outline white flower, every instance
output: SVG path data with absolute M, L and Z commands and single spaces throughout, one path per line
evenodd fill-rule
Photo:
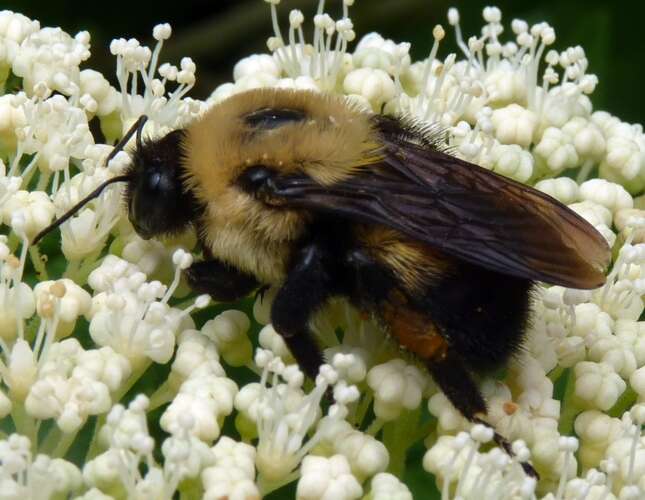
M 343 84 L 344 91 L 348 94 L 353 94 L 361 96 L 369 102 L 373 110 L 378 111 L 383 104 L 392 99 L 395 95 L 395 85 L 390 76 L 384 70 L 364 67 L 351 71 L 345 78 Z
M 16 128 L 26 125 L 26 119 L 22 105 L 24 95 L 19 97 L 11 94 L 0 95 L 0 136 L 3 148 L 15 149 L 17 140 L 16 133 Z M 0 12 L 1 17 L 4 12 Z
M 573 144 L 579 157 L 583 160 L 590 160 L 596 162 L 602 160 L 605 154 L 605 140 L 602 132 L 597 125 L 585 118 L 577 116 L 568 121 L 562 128 L 562 132 L 570 136 Z
M 318 92 L 321 90 L 320 88 L 314 79 L 308 76 L 300 76 L 295 78 L 280 78 L 275 84 L 275 88 L 283 88 L 295 90 L 305 90 L 309 91 Z
M 525 148 L 529 146 L 533 141 L 533 136 L 537 123 L 537 119 L 532 111 L 524 108 L 517 104 L 511 104 L 506 107 L 494 110 L 491 119 L 495 129 L 495 137 L 503 144 L 517 144 Z
M 488 72 L 485 78 L 485 87 L 488 94 L 490 102 L 500 105 L 508 104 L 514 102 L 521 102 L 525 100 L 526 96 L 525 77 L 504 59 L 493 71 Z
M 79 73 L 78 65 L 90 56 L 89 47 L 90 37 L 87 32 L 80 32 L 73 38 L 59 28 L 44 28 L 34 32 L 22 41 L 19 51 L 13 62 L 13 72 L 24 79 L 23 85 L 26 92 L 31 93 L 35 85 L 41 82 L 45 83 L 50 89 L 55 90 L 67 95 L 78 93 Z
M 345 345 L 341 345 L 337 347 L 326 350 L 328 356 L 332 359 L 332 365 L 338 372 L 340 377 L 351 383 L 356 384 L 364 380 L 367 374 L 368 354 L 363 348 L 357 347 L 350 347 Z
M 157 42 L 153 50 L 141 45 L 136 39 L 114 39 L 110 45 L 110 52 L 117 57 L 117 76 L 121 96 L 120 111 L 124 129 L 128 128 L 129 124 L 143 114 L 149 116 L 148 129 L 154 128 L 158 134 L 171 130 L 197 116 L 203 109 L 204 103 L 183 97 L 194 86 L 196 66 L 190 58 L 183 58 L 178 67 L 165 63 L 158 67 L 158 58 L 166 36 L 156 38 Z M 134 84 L 141 76 L 143 80 L 143 96 L 137 93 L 138 86 Z M 167 91 L 166 86 L 168 82 L 176 82 L 177 86 L 172 92 Z
M 413 410 L 420 404 L 422 395 L 428 383 L 428 376 L 420 371 L 416 366 L 407 364 L 403 359 L 394 359 L 383 364 L 375 366 L 369 370 L 366 381 L 374 392 L 375 401 L 374 410 L 376 416 L 384 420 L 395 420 L 404 409 Z
M 387 473 L 379 473 L 372 478 L 371 485 L 371 490 L 369 494 L 366 498 L 369 500 L 411 500 L 413 499 L 412 495 L 407 486 L 394 475 Z
M 575 396 L 587 407 L 591 409 L 597 408 L 606 411 L 613 406 L 626 388 L 626 384 L 614 370 L 612 366 L 605 363 L 597 363 L 585 361 L 577 364 L 574 369 L 575 377 Z
M 525 182 L 533 175 L 534 163 L 534 158 L 529 152 L 523 149 L 517 144 L 506 145 L 500 144 L 493 148 L 491 152 L 491 159 L 494 171 L 501 174 L 521 182 Z
M 72 333 L 76 321 L 79 316 L 88 314 L 91 306 L 91 296 L 73 281 L 69 279 L 63 279 L 56 281 L 43 281 L 37 284 L 34 289 L 34 293 L 36 298 L 36 308 L 39 315 L 45 317 L 50 313 L 55 302 L 60 323 L 58 324 L 57 337 L 61 338 Z
M 265 326 L 259 331 L 258 339 L 260 346 L 270 351 L 281 358 L 285 363 L 290 364 L 295 362 L 293 356 L 287 347 L 282 336 L 277 333 L 272 325 L 270 324 Z
M 4 243 L 0 242 L 0 338 L 9 341 L 23 334 L 24 320 L 34 315 L 36 303 L 33 291 L 26 283 L 21 282 L 24 265 L 24 257 L 20 260 L 9 253 L 9 249 Z
M 637 366 L 641 367 L 645 365 L 645 322 L 639 322 L 627 319 L 623 320 L 620 319 L 615 322 L 614 332 L 616 336 L 623 344 L 630 345 L 630 350 L 635 357 Z
M 520 467 L 499 449 L 494 448 L 484 455 L 478 451 L 481 444 L 492 437 L 490 432 L 482 433 L 482 426 L 476 426 L 477 430 L 474 434 L 478 439 L 473 439 L 468 433 L 462 432 L 455 436 L 440 436 L 436 443 L 425 453 L 423 460 L 424 469 L 436 475 L 443 496 L 448 496 L 452 482 L 456 480 L 455 498 L 461 497 L 474 500 L 480 498 L 500 498 L 503 492 L 514 491 L 518 493 L 524 490 L 524 494 L 521 498 L 531 498 L 536 486 L 534 481 L 527 483 L 526 478 Z M 514 453 L 523 460 L 529 457 L 528 451 L 523 443 L 517 441 L 513 446 Z M 483 476 L 488 477 L 482 484 L 476 479 Z
M 224 376 L 224 371 L 219 362 L 219 355 L 213 341 L 198 331 L 189 329 L 182 332 L 179 336 L 177 342 L 178 346 L 172 366 L 170 380 L 177 385 L 177 389 L 186 380 L 191 376 L 195 370 L 205 367 L 212 373 L 218 376 Z
M 40 22 L 32 20 L 21 14 L 6 10 L 0 12 L 0 38 L 5 45 L 6 55 L 7 61 L 10 63 L 16 55 L 19 47 L 23 40 L 33 33 L 37 32 L 40 28 Z
M 362 481 L 386 470 L 389 463 L 389 453 L 384 444 L 371 436 L 353 428 L 347 421 L 325 417 L 319 422 L 318 427 L 324 436 L 320 446 L 331 449 L 333 454 L 339 454 L 344 455 L 350 465 L 352 473 L 358 480 Z
M 600 167 L 601 171 L 611 180 L 620 181 L 629 192 L 638 192 L 645 186 L 643 172 L 645 168 L 645 146 L 640 138 L 642 132 L 638 132 L 626 124 L 621 124 L 612 128 L 606 141 L 607 154 Z
M 222 498 L 245 500 L 259 500 L 261 496 L 254 481 L 255 475 L 255 448 L 247 444 L 237 442 L 223 435 L 212 449 L 215 461 L 214 465 L 203 470 L 202 479 L 204 486 L 204 498 L 210 500 L 218 500 Z
M 111 405 L 110 392 L 119 389 L 130 373 L 130 366 L 126 359 L 106 347 L 100 350 L 84 351 L 76 339 L 68 339 L 50 347 L 45 356 L 41 355 L 38 377 L 29 390 L 25 404 L 28 412 L 39 419 L 54 418 L 64 432 L 71 432 L 77 429 L 88 416 L 106 412 Z
M 335 384 L 334 391 L 335 404 L 331 405 L 327 415 L 332 420 L 343 420 L 348 414 L 347 405 L 355 402 L 358 397 L 357 389 L 338 380 L 338 374 L 328 365 L 323 365 L 316 379 L 316 385 L 310 393 L 306 394 L 301 389 L 304 379 L 302 372 L 295 365 L 285 366 L 281 359 L 273 355 L 270 351 L 258 349 L 255 358 L 256 364 L 263 369 L 261 384 L 247 386 L 239 394 L 235 404 L 244 417 L 238 424 L 238 429 L 245 435 L 249 435 L 247 428 L 249 421 L 256 421 L 258 440 L 256 463 L 261 480 L 270 483 L 279 481 L 293 471 L 310 449 L 317 445 L 326 433 L 320 428 L 305 441 L 308 432 L 321 417 L 320 401 L 329 387 Z
M 579 186 L 574 180 L 567 177 L 556 177 L 558 178 L 545 179 L 536 183 L 535 188 L 546 193 L 555 198 L 563 204 L 568 205 L 579 200 Z
M 576 336 L 572 336 L 561 340 L 556 347 L 559 365 L 565 368 L 569 368 L 584 360 L 586 355 L 585 345 L 585 341 L 582 337 Z
M 335 455 L 329 458 L 313 456 L 309 455 L 303 461 L 301 471 L 301 477 L 298 483 L 296 498 L 300 500 L 344 500 L 357 499 L 362 495 L 363 491 L 358 481 L 351 474 L 349 465 L 345 457 L 341 455 Z
M 326 13 L 320 12 L 314 16 L 314 45 L 305 44 L 302 28 L 304 17 L 300 11 L 292 10 L 289 17 L 290 22 L 288 44 L 284 40 L 277 21 L 276 1 L 270 1 L 274 32 L 274 36 L 268 39 L 267 44 L 282 72 L 293 78 L 300 76 L 308 76 L 315 80 L 321 87 L 327 90 L 335 89 L 338 80 L 347 67 L 351 67 L 351 57 L 346 52 L 348 44 L 355 38 L 355 34 L 352 23 L 348 16 L 348 7 L 354 2 L 348 1 L 343 2 L 343 17 L 336 22 Z
M 87 377 L 73 375 L 69 378 L 54 374 L 39 379 L 31 388 L 25 402 L 25 406 L 29 414 L 39 419 L 54 418 L 62 431 L 67 433 L 77 431 L 90 415 L 96 415 L 107 412 L 111 405 L 111 401 L 108 388 L 105 384 Z
M 628 379 L 637 367 L 636 359 L 630 345 L 622 342 L 615 336 L 598 336 L 593 334 L 588 336 L 586 340 L 588 349 L 588 359 L 592 361 L 605 363 L 611 365 L 618 374 L 624 379 Z
M 233 77 L 235 81 L 237 81 L 246 76 L 254 76 L 261 73 L 270 75 L 279 79 L 280 73 L 279 67 L 272 56 L 265 54 L 253 54 L 242 59 L 235 64 L 233 71 Z
M 103 346 L 109 345 L 117 352 L 127 357 L 134 367 L 138 367 L 148 359 L 161 363 L 169 361 L 173 354 L 176 336 L 185 329 L 191 329 L 194 325 L 188 314 L 195 308 L 203 307 L 208 304 L 208 299 L 200 295 L 193 305 L 184 310 L 169 307 L 166 303 L 178 285 L 182 266 L 177 263 L 175 277 L 169 289 L 155 281 L 147 283 L 145 275 L 138 271 L 136 267 L 120 259 L 107 257 L 100 267 L 91 273 L 88 279 L 89 284 L 102 293 L 94 297 L 90 325 L 90 335 L 97 344 Z
M 101 117 L 108 115 L 115 111 L 120 103 L 120 97 L 117 91 L 112 87 L 104 76 L 97 71 L 90 69 L 84 69 L 79 73 L 80 93 L 84 96 L 89 96 L 94 102 L 93 109 L 87 109 Z
M 581 445 L 579 453 L 579 457 L 582 467 L 589 468 L 600 463 L 605 456 L 608 446 L 616 439 L 621 436 L 623 431 L 620 419 L 613 418 L 597 410 L 588 410 L 581 413 L 576 417 L 575 424 L 575 431 L 581 441 Z
M 182 416 L 187 414 L 192 416 L 195 422 L 190 432 L 203 441 L 210 442 L 219 436 L 223 419 L 233 411 L 233 401 L 238 389 L 236 384 L 230 379 L 210 373 L 205 369 L 198 371 L 194 371 L 191 377 L 182 384 L 177 395 L 161 417 L 160 422 L 162 428 L 168 432 L 176 432 L 177 427 L 180 423 Z
M 579 162 L 579 158 L 575 147 L 572 143 L 570 137 L 559 128 L 549 127 L 544 132 L 540 141 L 533 150 L 539 164 L 555 174 L 560 172 L 565 169 L 577 166 Z
M 574 307 L 575 321 L 575 325 L 573 325 L 572 334 L 585 338 L 588 334 L 593 333 L 601 337 L 611 336 L 614 325 L 614 321 L 609 314 L 601 310 L 599 306 L 593 303 L 582 303 Z
M 510 390 L 504 384 L 496 383 L 493 388 L 487 384 L 482 388 L 485 393 L 489 410 L 488 415 L 490 421 L 500 433 L 510 440 L 523 439 L 531 448 L 535 443 L 535 432 L 538 428 L 556 430 L 557 426 L 557 421 L 560 414 L 560 402 L 552 398 L 552 389 L 541 395 L 537 389 L 528 389 L 523 392 L 514 400 Z
M 10 394 L 15 401 L 23 402 L 31 388 L 36 380 L 37 374 L 37 370 L 36 359 L 30 345 L 23 339 L 18 339 L 13 345 L 10 353 L 7 372 L 3 373 L 4 381 L 10 389 Z
M 252 358 L 252 345 L 247 333 L 250 326 L 250 322 L 247 316 L 243 312 L 235 310 L 227 310 L 206 323 L 202 328 L 202 333 L 213 340 L 219 353 L 226 362 L 232 366 L 241 366 L 251 362 Z
M 9 437 L 0 441 L 0 460 L 3 477 L 1 481 L 3 498 L 11 499 L 16 498 L 38 498 L 69 497 L 72 492 L 81 489 L 81 473 L 75 465 L 62 459 L 52 459 L 40 453 L 34 459 L 30 450 L 31 444 L 28 438 L 17 434 L 11 434 Z
M 591 179 L 580 185 L 580 200 L 587 200 L 606 207 L 612 212 L 616 212 L 619 210 L 633 207 L 633 199 L 625 189 L 618 184 L 609 182 L 603 179 Z
M 429 413 L 436 417 L 438 421 L 437 428 L 441 434 L 451 434 L 468 428 L 468 422 L 452 404 L 443 392 L 438 392 L 430 397 L 428 401 L 428 409 Z
M 403 71 L 410 66 L 410 56 L 406 53 L 403 61 L 400 61 L 400 53 L 398 49 L 398 45 L 393 41 L 388 39 L 384 39 L 379 33 L 373 32 L 362 37 L 355 47 L 352 57 L 353 63 L 356 68 L 369 68 L 380 69 L 394 76 L 398 68 Z
M 17 192 L 7 200 L 2 208 L 3 222 L 11 227 L 19 234 L 24 234 L 30 239 L 34 237 L 38 232 L 50 224 L 54 216 L 54 206 L 45 193 L 40 191 L 26 191 L 22 190 Z
M 185 413 L 180 419 L 180 424 L 168 438 L 163 442 L 161 450 L 164 456 L 164 482 L 176 485 L 185 480 L 196 479 L 206 467 L 212 465 L 215 460 L 213 453 L 207 444 L 200 440 L 192 434 L 191 430 L 196 421 L 190 413 Z

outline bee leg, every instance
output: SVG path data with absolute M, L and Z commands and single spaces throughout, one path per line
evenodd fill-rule
M 184 273 L 191 289 L 199 293 L 205 293 L 210 295 L 214 300 L 222 302 L 230 302 L 238 300 L 246 296 L 260 285 L 253 276 L 243 273 L 236 269 L 218 260 L 206 260 L 193 263 Z
M 441 355 L 428 361 L 427 366 L 434 380 L 457 410 L 466 418 L 472 422 L 481 424 L 493 430 L 493 439 L 497 445 L 505 451 L 509 456 L 513 457 L 514 453 L 510 442 L 503 436 L 489 423 L 485 419 L 487 412 L 486 404 L 484 399 L 469 371 L 458 356 L 450 348 Z M 527 462 L 519 462 L 527 475 L 539 479 L 539 476 L 531 464 Z
M 332 295 L 332 280 L 326 264 L 327 256 L 325 249 L 316 244 L 311 244 L 304 247 L 299 253 L 284 283 L 275 296 L 271 312 L 272 323 L 275 329 L 282 337 L 303 372 L 314 380 L 317 375 L 319 368 L 324 362 L 321 350 L 316 343 L 308 326 L 311 317 Z
M 264 297 L 266 293 L 271 287 L 270 285 L 264 285 L 260 286 L 260 287 L 256 292 L 255 297 L 256 301 L 259 298 L 261 304 L 264 300 Z

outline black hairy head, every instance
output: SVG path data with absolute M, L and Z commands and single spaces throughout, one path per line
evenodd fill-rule
M 186 229 L 198 214 L 198 208 L 194 196 L 184 186 L 182 181 L 184 174 L 182 144 L 184 130 L 175 130 L 158 139 L 142 141 L 133 152 L 133 160 L 127 172 L 129 178 L 125 195 L 129 219 L 140 236 L 146 239 L 157 235 L 178 233 Z

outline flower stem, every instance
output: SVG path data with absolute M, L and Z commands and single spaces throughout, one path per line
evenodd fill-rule
M 86 454 L 84 464 L 95 458 L 99 453 L 101 443 L 98 434 L 100 430 L 105 424 L 107 418 L 107 414 L 101 414 L 97 419 L 94 427 L 92 439 L 90 441 L 90 445 Z
M 606 413 L 612 417 L 621 418 L 624 412 L 629 410 L 633 406 L 637 398 L 637 394 L 629 386 L 623 393 L 618 400 L 610 410 Z
M 419 408 L 415 409 L 417 410 L 405 412 L 397 419 L 386 424 L 383 428 L 383 442 L 389 452 L 390 460 L 388 471 L 398 477 L 403 477 L 405 469 L 405 464 L 408 448 L 417 440 L 416 437 L 419 418 L 421 413 Z
M 86 283 L 89 275 L 98 264 L 97 260 L 103 250 L 103 246 L 85 257 L 80 262 L 74 263 L 74 266 L 70 265 L 64 274 L 64 276 L 78 283 Z
M 268 481 L 261 475 L 258 476 L 257 482 L 258 488 L 262 496 L 263 497 L 276 490 L 298 479 L 300 473 L 296 470 L 286 476 L 282 479 L 278 481 Z
M 204 492 L 201 486 L 201 482 L 197 480 L 185 480 L 180 483 L 178 488 L 180 500 L 198 500 L 203 498 Z
M 78 433 L 74 432 L 64 433 L 57 425 L 53 425 L 40 446 L 39 445 L 40 451 L 52 457 L 63 458 L 72 444 Z M 82 425 L 78 428 L 81 429 Z
M 559 422 L 559 432 L 563 435 L 572 435 L 575 419 L 581 410 L 574 402 L 575 381 L 575 377 L 572 370 L 568 369 L 565 375 L 567 377 L 565 390 L 561 405 L 562 409 Z
M 17 433 L 29 438 L 32 444 L 37 443 L 37 439 L 38 425 L 36 421 L 32 416 L 28 414 L 22 401 L 17 401 L 13 401 L 11 416 L 15 426 Z
M 128 379 L 119 390 L 112 394 L 111 398 L 113 402 L 119 402 L 142 376 L 151 364 L 150 360 L 147 360 L 133 367 L 133 371 Z M 94 428 L 93 435 L 85 460 L 86 462 L 94 458 L 99 453 L 100 445 L 98 435 L 101 429 L 105 424 L 108 415 L 104 413 L 97 416 L 97 420 Z
M 552 370 L 547 374 L 548 378 L 555 384 L 565 371 L 565 368 L 558 366 Z
M 47 271 L 39 251 L 38 247 L 33 245 L 29 247 L 29 253 L 32 264 L 40 281 L 45 281 L 49 280 Z
M 176 396 L 177 392 L 176 387 L 174 390 L 172 385 L 167 378 L 157 389 L 150 397 L 148 411 L 152 411 L 169 402 Z
M 7 245 L 12 253 L 16 251 L 17 248 L 21 241 L 19 237 L 12 230 L 9 235 L 7 243 Z
M 352 417 L 352 423 L 356 426 L 360 428 L 362 425 L 373 399 L 372 393 L 368 392 L 362 399 L 359 404 L 356 408 Z
M 366 430 L 365 433 L 372 436 L 375 436 L 381 429 L 384 426 L 385 422 L 377 417 L 372 422 Z

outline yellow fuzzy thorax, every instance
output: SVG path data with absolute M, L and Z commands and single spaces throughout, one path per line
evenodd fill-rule
M 291 243 L 302 235 L 310 216 L 304 211 L 272 209 L 235 187 L 235 180 L 248 166 L 259 165 L 273 168 L 283 174 L 302 172 L 323 185 L 329 185 L 347 178 L 366 165 L 374 162 L 378 155 L 378 145 L 370 121 L 371 115 L 342 98 L 326 94 L 280 89 L 259 89 L 236 95 L 214 106 L 202 117 L 187 128 L 183 146 L 186 185 L 206 208 L 202 235 L 214 255 L 266 282 L 279 282 L 284 278 Z M 246 115 L 263 108 L 296 109 L 306 114 L 306 119 L 272 129 L 256 131 L 250 129 L 243 119 Z

